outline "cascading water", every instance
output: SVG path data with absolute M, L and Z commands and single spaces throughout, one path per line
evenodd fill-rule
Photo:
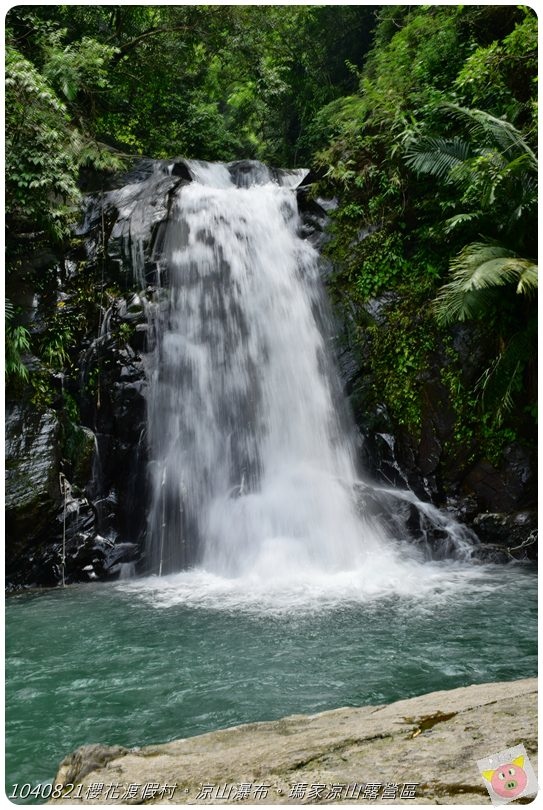
M 149 458 L 148 576 L 133 578 L 133 544 L 116 542 L 116 525 L 102 540 L 119 575 L 118 582 L 16 594 L 6 602 L 6 725 L 8 785 L 47 787 L 61 759 L 83 741 L 107 741 L 130 748 L 258 721 L 355 705 L 380 704 L 426 692 L 537 674 L 536 578 L 529 568 L 466 563 L 473 547 L 469 532 L 407 490 L 379 487 L 357 468 L 358 438 L 345 407 L 328 344 L 330 332 L 315 249 L 301 238 L 294 188 L 304 174 L 273 172 L 258 164 L 217 166 L 196 163 L 151 163 L 131 174 L 130 183 L 90 201 L 89 222 L 113 222 L 107 247 L 112 269 L 140 286 L 141 294 L 111 305 L 94 348 L 104 346 L 132 306 L 146 311 L 150 337 L 144 362 L 147 379 L 147 429 L 139 442 L 140 421 L 128 436 L 138 449 L 128 457 L 136 468 Z M 107 490 L 97 505 L 98 519 L 108 523 L 115 501 L 145 488 L 122 454 L 119 461 L 136 484 Z M 123 415 L 119 444 L 108 444 L 108 433 L 98 433 L 94 491 L 101 493 L 99 459 L 106 473 L 112 446 L 123 448 L 128 419 Z M 133 522 L 124 521 L 123 541 L 139 526 L 137 510 Z M 43 644 L 53 628 L 55 644 Z M 136 503 L 128 496 L 127 511 Z
M 155 316 L 156 345 L 152 360 L 148 414 L 152 500 L 149 519 L 147 556 L 153 573 L 165 574 L 196 566 L 218 577 L 272 583 L 355 573 L 370 588 L 380 580 L 399 588 L 406 575 L 417 578 L 421 551 L 402 545 L 379 518 L 363 505 L 352 427 L 340 394 L 338 378 L 326 344 L 327 316 L 316 250 L 301 238 L 294 188 L 304 172 L 273 173 L 261 164 L 245 164 L 243 172 L 227 165 L 186 162 L 195 181 L 181 186 L 176 193 L 165 236 L 163 257 L 168 281 Z M 462 556 L 470 545 L 468 531 L 442 519 L 439 526 L 450 550 Z

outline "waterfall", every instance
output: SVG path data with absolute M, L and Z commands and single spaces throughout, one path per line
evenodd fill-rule
M 194 182 L 182 184 L 175 192 L 163 243 L 163 283 L 154 314 L 155 346 L 149 361 L 148 431 L 151 495 L 147 555 L 151 572 L 165 574 L 195 567 L 225 578 L 251 577 L 274 582 L 312 572 L 327 574 L 361 571 L 372 577 L 375 560 L 394 580 L 401 580 L 404 560 L 420 558 L 420 548 L 398 545 L 401 528 L 381 517 L 361 494 L 354 429 L 344 403 L 329 345 L 329 322 L 316 249 L 302 239 L 294 189 L 305 173 L 272 171 L 257 162 L 229 165 L 186 161 Z M 464 531 L 443 520 L 439 528 L 447 538 L 448 551 L 464 554 L 470 543 Z M 372 486 L 372 504 L 380 491 Z

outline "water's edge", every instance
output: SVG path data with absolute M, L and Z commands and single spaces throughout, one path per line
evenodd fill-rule
M 6 603 L 6 777 L 8 796 L 14 784 L 49 785 L 61 758 L 82 744 L 142 746 L 208 733 L 218 728 L 275 719 L 291 714 L 310 714 L 346 706 L 380 704 L 473 683 L 500 682 L 537 674 L 537 576 L 527 566 L 470 566 L 441 562 L 426 583 L 404 583 L 409 595 L 370 593 L 367 583 L 357 584 L 357 577 L 329 577 L 326 591 L 316 581 L 290 582 L 290 589 L 261 591 L 248 581 L 229 583 L 198 573 L 130 581 L 113 586 L 97 583 L 12 596 Z
M 509 682 L 479 684 L 448 691 L 435 692 L 385 705 L 338 709 L 309 716 L 286 717 L 274 722 L 238 726 L 171 743 L 135 749 L 94 745 L 80 748 L 62 761 L 54 783 L 68 786 L 73 803 L 99 803 L 99 795 L 86 799 L 92 785 L 103 785 L 102 794 L 109 789 L 109 802 L 116 805 L 133 784 L 138 803 L 148 803 L 153 789 L 163 804 L 238 802 L 242 794 L 253 803 L 278 804 L 321 798 L 339 803 L 371 798 L 386 802 L 410 798 L 436 803 L 480 803 L 488 795 L 476 761 L 500 751 L 504 740 L 523 743 L 534 768 L 537 764 L 537 678 Z

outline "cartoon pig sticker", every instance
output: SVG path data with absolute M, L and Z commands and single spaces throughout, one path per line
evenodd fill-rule
M 524 756 L 519 756 L 510 762 L 505 763 L 494 770 L 485 770 L 481 773 L 485 779 L 490 782 L 492 788 L 497 795 L 505 799 L 511 800 L 521 795 L 527 786 L 528 778 L 523 766 L 524 762 Z

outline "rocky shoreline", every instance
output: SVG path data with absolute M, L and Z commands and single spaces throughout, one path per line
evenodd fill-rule
M 275 721 L 248 724 L 162 744 L 130 749 L 97 745 L 82 746 L 62 761 L 54 785 L 64 785 L 64 796 L 50 800 L 51 804 L 240 804 L 324 804 L 357 803 L 402 804 L 410 798 L 419 804 L 491 804 L 477 767 L 477 760 L 522 743 L 537 772 L 537 678 L 509 682 L 482 684 L 435 692 L 385 705 L 337 709 L 310 716 L 294 716 Z M 519 799 L 519 803 L 530 803 L 532 799 Z

